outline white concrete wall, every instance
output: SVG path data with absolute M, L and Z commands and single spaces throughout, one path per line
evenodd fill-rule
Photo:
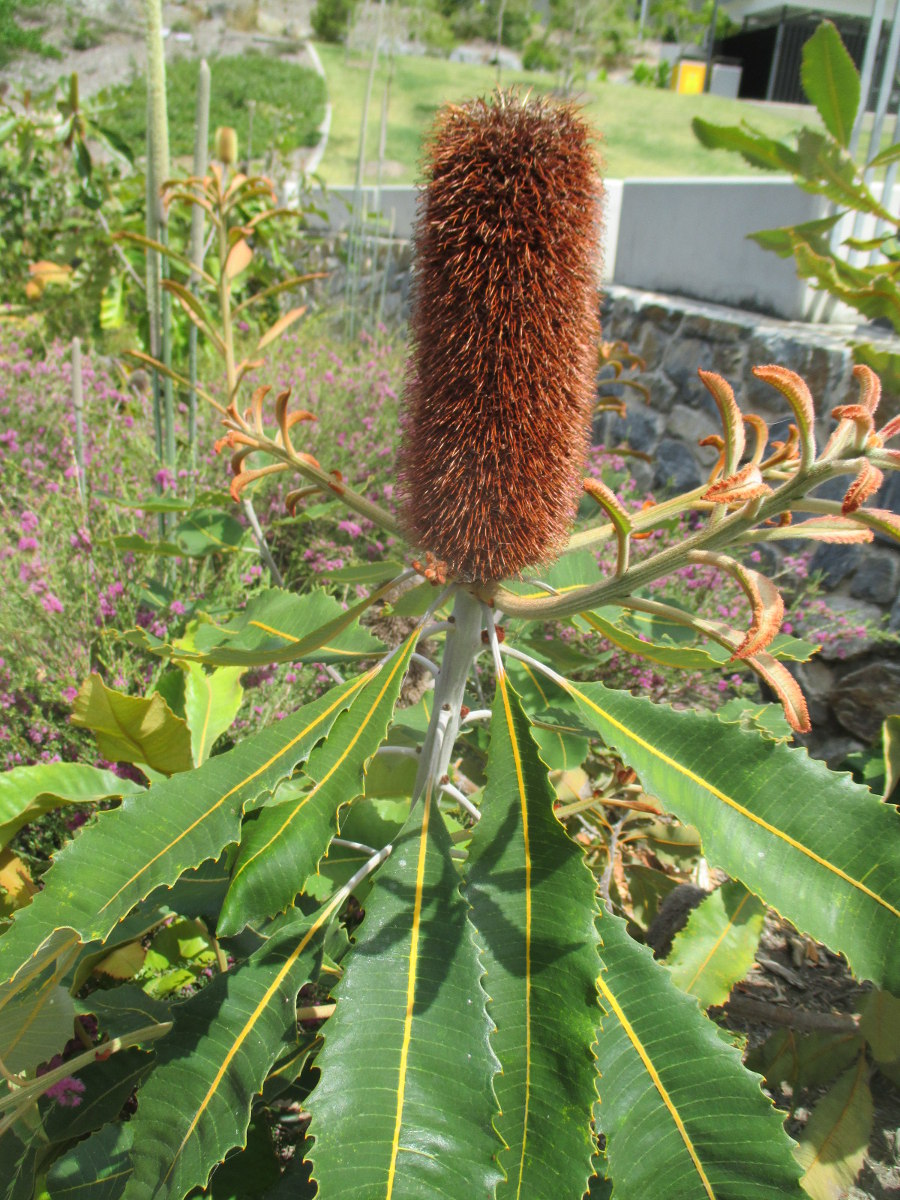
M 821 296 L 796 276 L 793 260 L 779 258 L 746 237 L 754 231 L 808 221 L 825 214 L 824 200 L 801 191 L 789 177 L 757 176 L 722 178 L 640 178 L 606 181 L 601 278 L 607 282 L 764 312 L 787 319 L 823 319 Z M 404 239 L 412 235 L 416 211 L 416 189 L 408 186 L 385 186 L 380 190 L 379 205 L 384 216 L 383 231 Z M 335 230 L 347 227 L 354 188 L 331 188 L 322 204 L 329 213 L 328 225 Z M 376 189 L 366 188 L 367 212 L 375 211 Z M 841 307 L 830 314 L 833 320 L 847 320 L 849 311 Z M 868 223 L 862 236 L 872 235 Z
M 769 312 L 790 319 L 803 319 L 809 303 L 809 287 L 796 276 L 793 260 L 783 260 L 746 238 L 753 231 L 811 220 L 825 214 L 823 201 L 802 191 L 788 178 L 627 179 L 624 183 L 613 282 L 637 288 L 666 292 L 718 303 Z

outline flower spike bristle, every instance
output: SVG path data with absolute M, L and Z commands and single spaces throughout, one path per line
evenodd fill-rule
M 571 107 L 502 94 L 441 110 L 427 153 L 427 180 L 415 241 L 417 271 L 411 329 L 413 353 L 408 372 L 404 433 L 398 466 L 405 523 L 412 543 L 446 563 L 449 576 L 480 583 L 500 580 L 553 557 L 563 544 L 579 499 L 595 390 L 601 189 L 591 131 Z

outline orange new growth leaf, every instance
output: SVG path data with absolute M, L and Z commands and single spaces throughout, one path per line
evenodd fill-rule
M 732 474 L 736 471 L 745 450 L 745 434 L 741 412 L 735 400 L 733 390 L 723 377 L 714 372 L 699 370 L 698 375 L 715 400 L 723 424 L 725 453 L 724 468 L 726 474 Z
M 858 364 L 853 367 L 852 373 L 859 383 L 860 387 L 860 396 L 859 401 L 872 415 L 876 412 L 881 397 L 882 385 L 879 377 L 871 368 L 863 364 Z
M 770 494 L 772 489 L 762 479 L 759 468 L 754 462 L 747 464 L 734 474 L 724 479 L 719 480 L 709 486 L 702 499 L 710 502 L 728 504 L 742 504 L 754 499 Z
M 497 581 L 550 558 L 562 547 L 577 505 L 595 388 L 600 185 L 590 131 L 572 108 L 501 93 L 490 102 L 480 100 L 440 111 L 427 155 L 427 179 L 416 235 L 417 278 L 411 326 L 413 353 L 408 372 L 399 474 L 403 518 L 411 541 L 447 564 L 448 575 L 477 582 Z
M 768 383 L 779 391 L 789 403 L 797 421 L 800 441 L 801 464 L 804 469 L 808 468 L 815 458 L 815 443 L 814 432 L 815 412 L 813 399 L 806 382 L 796 373 L 787 368 L 774 364 L 752 367 L 753 374 L 761 380 Z
M 883 482 L 883 473 L 866 460 L 854 481 L 847 490 L 842 502 L 842 512 L 845 516 L 858 510 L 867 499 L 876 492 Z

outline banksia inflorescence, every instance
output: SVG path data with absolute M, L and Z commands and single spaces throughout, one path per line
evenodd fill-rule
M 411 327 L 413 350 L 407 386 L 405 427 L 398 466 L 409 539 L 444 563 L 449 575 L 481 584 L 513 576 L 529 565 L 547 561 L 562 547 L 579 498 L 595 389 L 601 191 L 590 130 L 572 108 L 501 93 L 489 102 L 480 100 L 441 111 L 427 154 L 427 182 L 416 235 L 417 276 Z

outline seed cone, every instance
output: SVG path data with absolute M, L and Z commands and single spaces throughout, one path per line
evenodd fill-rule
M 578 502 L 595 387 L 598 295 L 600 185 L 590 130 L 571 108 L 504 94 L 441 110 L 426 156 L 426 184 L 415 239 L 417 272 L 411 325 L 412 351 L 407 380 L 403 437 L 398 466 L 404 518 L 411 541 L 446 564 L 449 574 L 475 582 L 497 581 L 551 558 L 561 548 Z

